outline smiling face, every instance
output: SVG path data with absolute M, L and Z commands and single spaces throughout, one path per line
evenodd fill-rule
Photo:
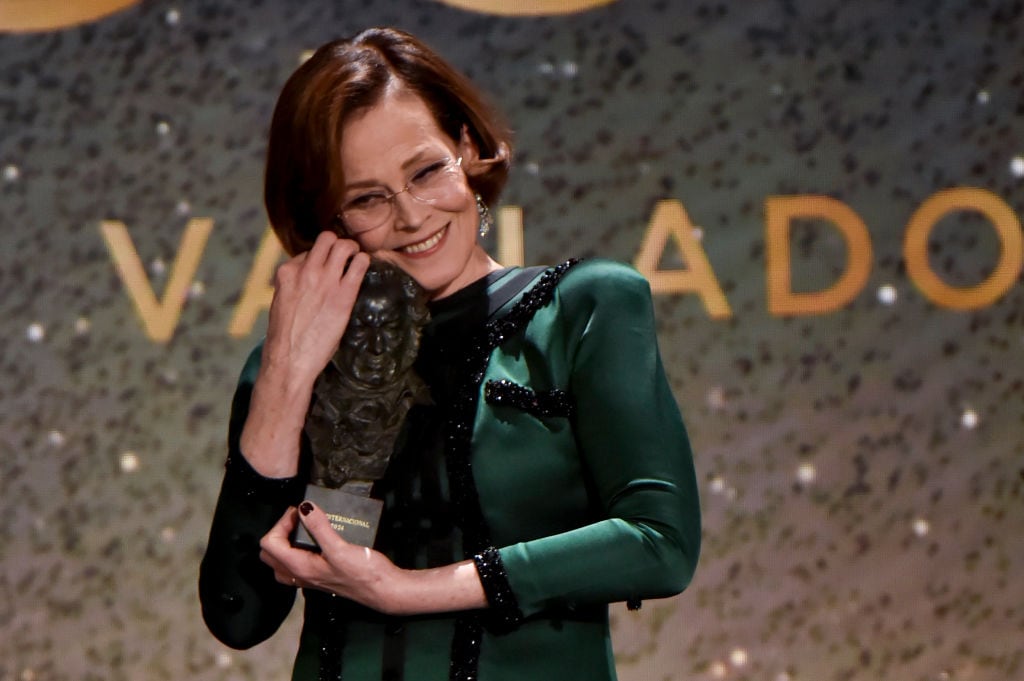
M 499 267 L 477 243 L 478 215 L 473 194 L 462 172 L 456 176 L 453 190 L 445 194 L 445 200 L 432 204 L 415 199 L 405 188 L 416 184 L 423 175 L 446 161 L 462 158 L 462 168 L 472 167 L 477 162 L 477 150 L 466 134 L 458 144 L 443 132 L 422 100 L 398 87 L 390 89 L 376 105 L 357 114 L 344 125 L 340 153 L 344 182 L 340 206 L 350 206 L 395 193 L 391 215 L 382 225 L 350 236 L 372 256 L 396 265 L 411 276 L 435 299 L 449 295 Z

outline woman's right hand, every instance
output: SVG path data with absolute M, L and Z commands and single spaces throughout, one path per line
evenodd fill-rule
M 271 306 L 259 373 L 253 389 L 248 418 L 242 432 L 240 446 L 245 457 L 258 472 L 267 477 L 289 477 L 297 474 L 299 441 L 315 380 L 336 350 L 347 325 L 364 275 L 369 264 L 369 256 L 359 251 L 356 241 L 341 238 L 330 232 L 322 232 L 311 249 L 290 259 L 278 268 L 275 278 L 275 293 Z
M 261 373 L 274 372 L 294 383 L 311 390 L 314 381 L 334 353 L 345 330 L 364 275 L 369 263 L 369 257 L 360 251 L 356 242 L 325 231 L 320 234 L 311 249 L 290 259 L 278 268 L 275 278 L 275 292 L 269 315 L 267 335 L 263 351 Z

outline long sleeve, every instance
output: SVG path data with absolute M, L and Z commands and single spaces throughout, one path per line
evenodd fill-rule
M 232 403 L 228 440 L 229 450 L 224 477 L 213 519 L 206 551 L 200 567 L 199 593 L 203 617 L 210 631 L 226 645 L 236 648 L 248 648 L 270 637 L 284 620 L 294 603 L 296 588 L 276 583 L 272 570 L 259 559 L 259 540 L 280 518 L 287 507 L 301 501 L 304 486 L 299 478 L 273 479 L 263 477 L 249 465 L 239 448 L 239 438 L 247 415 L 252 388 L 258 368 L 260 353 L 259 346 L 251 355 L 244 369 Z
M 581 464 L 604 519 L 571 530 L 507 546 L 498 551 L 519 608 L 525 617 L 549 607 L 570 608 L 594 603 L 668 596 L 680 592 L 692 579 L 700 548 L 700 515 L 696 481 L 688 437 L 665 375 L 658 351 L 652 302 L 647 282 L 635 271 L 611 262 L 586 263 L 567 275 L 558 288 L 569 364 L 569 391 L 576 402 L 574 429 Z

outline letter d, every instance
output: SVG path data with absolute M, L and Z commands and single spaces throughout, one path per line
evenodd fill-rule
M 817 195 L 794 195 L 790 196 L 771 196 L 766 199 L 766 266 L 768 309 L 772 315 L 781 316 L 823 314 L 839 309 L 854 299 L 867 282 L 871 267 L 872 247 L 867 228 L 857 214 L 845 204 L 833 198 Z M 792 220 L 797 217 L 826 219 L 834 225 L 845 240 L 847 255 L 847 264 L 844 272 L 831 287 L 816 292 L 796 293 L 792 291 L 791 273 L 790 230 Z

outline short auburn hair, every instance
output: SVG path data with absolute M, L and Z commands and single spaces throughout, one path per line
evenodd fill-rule
M 511 132 L 500 115 L 470 81 L 414 36 L 393 28 L 371 28 L 347 39 L 332 41 L 322 46 L 288 78 L 275 107 L 269 136 L 264 195 L 269 221 L 286 251 L 292 256 L 310 249 L 321 231 L 333 228 L 343 182 L 340 154 L 342 133 L 345 123 L 355 114 L 374 106 L 384 95 L 394 84 L 421 98 L 431 112 L 441 130 L 457 143 L 465 127 L 480 151 L 481 167 L 468 176 L 469 185 L 488 204 L 493 205 L 507 181 L 511 154 Z

